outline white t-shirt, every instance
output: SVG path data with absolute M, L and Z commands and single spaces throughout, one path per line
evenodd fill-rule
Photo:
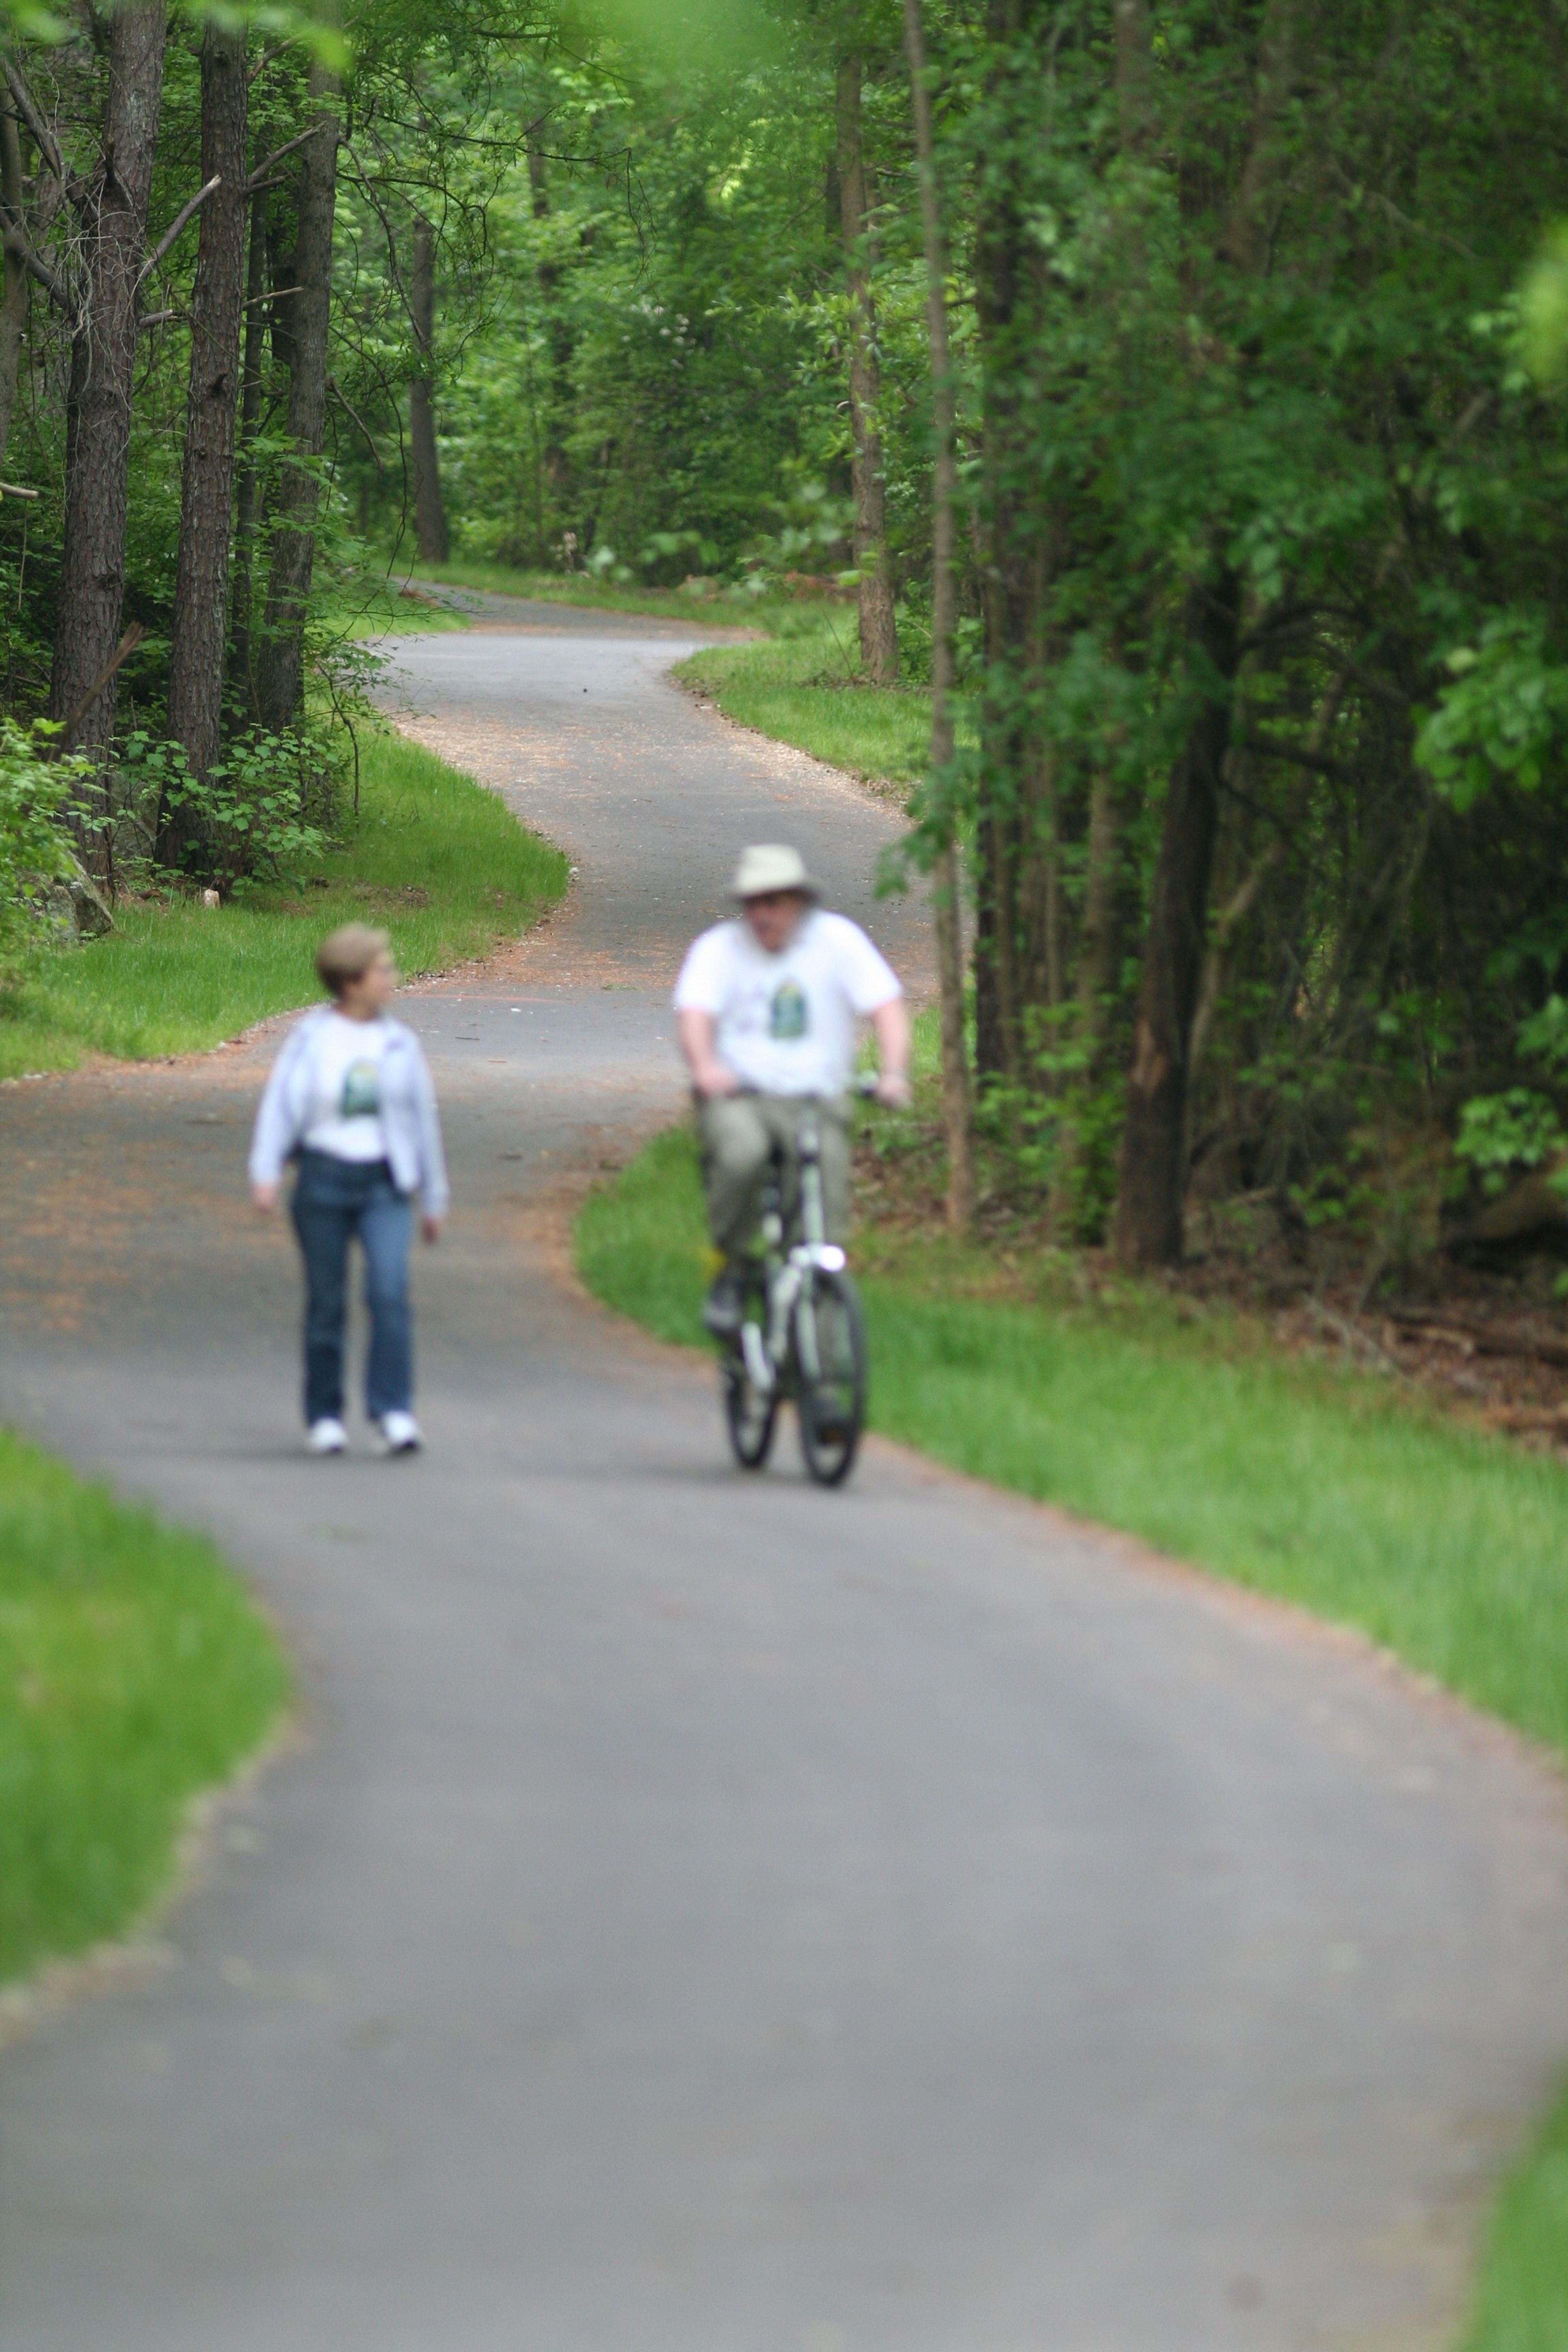
M 716 1019 L 716 1055 L 745 1084 L 765 1093 L 789 1096 L 841 1094 L 848 1086 L 855 1059 L 857 1020 L 901 994 L 900 984 L 879 950 L 852 919 L 812 908 L 781 954 L 763 950 L 743 918 L 731 919 L 701 934 L 688 951 L 675 991 L 676 1009 L 705 1012 Z
M 306 1148 L 348 1161 L 371 1163 L 386 1158 L 385 1138 L 381 1116 L 382 1069 L 393 1033 L 384 1020 L 355 1021 L 333 1011 L 321 1022 L 312 1044 L 310 1107 L 301 1139 Z

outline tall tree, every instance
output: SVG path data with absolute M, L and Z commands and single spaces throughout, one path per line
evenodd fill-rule
M 1244 580 L 1226 546 L 1211 545 L 1189 590 L 1184 634 L 1190 720 L 1169 778 L 1143 942 L 1111 1238 L 1118 1263 L 1133 1271 L 1173 1264 L 1182 1257 L 1188 1163 L 1188 1075 L 1200 991 L 1220 794 L 1229 752 L 1241 647 Z M 1296 0 L 1268 0 L 1257 52 L 1252 130 L 1216 241 L 1217 268 L 1256 281 L 1268 270 L 1276 216 L 1275 194 L 1281 167 L 1282 125 L 1295 83 Z M 1206 161 L 1184 178 L 1184 197 L 1188 211 L 1205 220 L 1214 204 Z M 1123 20 L 1123 57 L 1138 28 Z M 1207 353 L 1198 352 L 1191 363 L 1206 369 Z
M 204 34 L 201 57 L 202 170 L 204 183 L 217 182 L 203 208 L 191 319 L 191 348 L 183 471 L 181 525 L 171 643 L 168 706 L 169 735 L 184 746 L 192 774 L 203 776 L 218 757 L 225 675 L 237 409 L 246 268 L 247 81 L 244 32 L 212 22 Z M 174 863 L 192 825 L 184 810 L 167 823 L 160 853 Z
M 879 385 L 876 313 L 869 270 L 872 226 L 862 140 L 863 58 L 857 47 L 841 56 L 837 68 L 836 151 L 847 300 L 848 383 L 858 630 L 862 671 L 872 685 L 893 686 L 899 667 L 892 583 L 888 554 L 883 456 L 879 418 Z
M 318 466 L 324 446 L 328 391 L 332 243 L 340 131 L 337 76 L 319 58 L 311 64 L 307 96 L 315 119 L 313 132 L 301 147 L 288 339 L 290 371 L 287 425 L 292 453 L 281 468 L 275 499 L 274 528 L 264 631 L 257 662 L 258 715 L 266 727 L 280 733 L 297 723 L 303 690 L 304 634 L 313 568 L 320 492 Z
M 413 456 L 416 537 L 419 557 L 426 562 L 446 563 L 451 549 L 441 486 L 433 399 L 432 372 L 435 326 L 435 233 L 432 224 L 421 215 L 415 221 L 410 290 L 411 325 L 418 368 L 409 386 L 410 437 Z
M 956 408 L 947 313 L 948 258 L 938 173 L 921 0 L 903 0 L 903 18 L 920 187 L 935 440 L 932 484 L 932 681 L 931 763 L 938 805 L 933 814 L 932 892 L 939 982 L 944 1130 L 948 1155 L 947 1215 L 950 1227 L 962 1231 L 971 1223 L 975 1204 L 971 1101 L 964 1018 L 960 879 L 952 805 L 955 746 L 952 703 L 954 677 L 956 608 L 954 574 L 957 496 Z
M 234 551 L 232 636 L 235 677 L 243 688 L 247 704 L 254 710 L 256 689 L 253 665 L 252 625 L 260 478 L 254 447 L 262 413 L 267 323 L 266 303 L 268 266 L 268 193 L 259 185 L 251 194 L 248 223 L 240 402 L 238 419 L 238 470 Z
M 20 229 L 25 200 L 24 174 L 19 122 L 9 94 L 0 91 L 0 199 L 6 219 L 18 225 L 17 236 L 4 240 L 3 285 L 0 289 L 0 457 L 8 444 L 28 314 L 29 289 Z
M 163 0 L 127 0 L 110 18 L 106 51 L 106 84 L 98 158 L 89 171 L 68 184 L 82 237 L 83 279 L 72 340 L 68 393 L 65 514 L 50 699 L 51 715 L 68 726 L 68 741 L 104 758 L 113 731 L 116 693 L 113 666 L 123 606 L 128 475 L 140 283 L 164 65 L 166 30 Z

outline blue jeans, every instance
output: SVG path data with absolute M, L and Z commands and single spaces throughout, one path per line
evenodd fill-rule
M 366 1373 L 366 1408 L 371 1419 L 411 1407 L 413 1377 L 411 1314 L 406 1276 L 414 1213 L 411 1197 L 398 1191 L 386 1162 L 354 1163 L 307 1150 L 300 1153 L 291 1212 L 305 1263 L 307 1300 L 304 1332 L 306 1422 L 342 1417 L 343 1405 L 343 1356 L 350 1241 L 357 1234 L 364 1257 L 364 1297 L 372 1326 Z

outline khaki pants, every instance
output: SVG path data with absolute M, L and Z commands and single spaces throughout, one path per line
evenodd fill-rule
M 714 1242 L 729 1260 L 744 1255 L 755 1239 L 769 1156 L 776 1144 L 784 1153 L 783 1193 L 786 1232 L 794 1240 L 798 1214 L 798 1172 L 795 1146 L 803 1114 L 809 1108 L 817 1118 L 826 1240 L 841 1244 L 847 1239 L 849 1194 L 850 1143 L 847 1103 L 842 1097 L 809 1104 L 786 1096 L 741 1095 L 700 1100 L 697 1108 L 710 1222 Z

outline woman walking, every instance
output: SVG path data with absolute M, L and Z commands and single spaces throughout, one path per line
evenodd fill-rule
M 304 1339 L 307 1448 L 314 1455 L 342 1454 L 348 1443 L 343 1420 L 343 1350 L 350 1242 L 357 1235 L 364 1259 L 364 1294 L 372 1328 L 366 1373 L 366 1412 L 388 1454 L 414 1453 L 423 1442 L 412 1408 L 412 1330 L 406 1272 L 416 1193 L 420 1197 L 424 1239 L 437 1242 L 449 1197 L 433 1083 L 416 1035 L 386 1013 L 398 979 L 386 932 L 351 923 L 326 938 L 315 963 L 331 1002 L 306 1015 L 290 1033 L 270 1073 L 258 1110 L 249 1164 L 252 1198 L 263 1214 L 277 1211 L 285 1162 L 299 1162 L 291 1211 L 304 1261 L 307 1292 Z

